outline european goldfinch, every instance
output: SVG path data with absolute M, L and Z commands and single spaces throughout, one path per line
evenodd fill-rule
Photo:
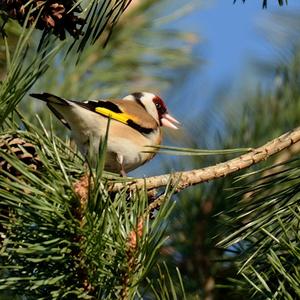
M 145 92 L 137 92 L 129 95 L 121 99 L 115 99 L 92 101 L 80 102 L 64 99 L 49 93 L 31 94 L 31 96 L 40 100 L 45 101 L 50 109 L 62 123 L 70 129 L 77 144 L 79 149 L 84 156 L 96 158 L 99 150 L 99 143 L 106 133 L 109 117 L 110 121 L 108 134 L 106 160 L 105 163 L 105 170 L 112 172 L 119 173 L 124 176 L 128 172 L 133 170 L 142 165 L 154 157 L 155 153 L 144 152 L 150 149 L 145 146 L 159 145 L 162 139 L 161 126 L 177 129 L 176 124 L 180 123 L 168 113 L 166 106 L 161 98 L 151 93 Z

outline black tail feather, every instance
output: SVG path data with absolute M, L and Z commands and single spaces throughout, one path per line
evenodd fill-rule
M 59 105 L 64 106 L 69 106 L 70 104 L 70 102 L 69 101 L 49 93 L 31 93 L 30 96 L 43 101 L 46 102 L 48 107 L 54 114 L 67 128 L 71 129 L 70 126 L 59 111 Z
M 30 94 L 31 97 L 44 101 L 48 103 L 51 103 L 63 105 L 70 105 L 69 101 L 67 100 L 52 94 L 48 93 L 34 93 Z

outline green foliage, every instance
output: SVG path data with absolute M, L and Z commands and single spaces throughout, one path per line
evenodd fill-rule
M 243 148 L 214 150 L 212 149 L 203 149 L 187 148 L 168 146 L 160 145 L 156 145 L 158 146 L 149 146 L 149 149 L 153 149 L 160 150 L 160 154 L 178 155 L 189 156 L 198 156 L 221 155 L 237 153 L 241 153 L 241 154 L 251 150 L 251 148 Z
M 75 7 L 79 5 L 86 5 L 83 9 L 85 16 L 85 24 L 83 25 L 83 29 L 85 32 L 82 37 L 73 43 L 69 49 L 70 50 L 75 46 L 77 46 L 77 52 L 81 53 L 88 45 L 93 44 L 102 36 L 105 31 L 107 36 L 105 39 L 104 45 L 108 43 L 109 38 L 111 35 L 114 28 L 118 22 L 121 16 L 129 5 L 131 1 L 129 0 L 119 0 L 107 1 L 109 0 L 101 1 L 90 1 L 85 3 L 80 0 L 73 6 Z
M 47 69 L 47 65 L 53 58 L 53 57 L 59 48 L 50 44 L 48 39 L 45 39 L 42 44 L 40 50 L 34 53 L 36 54 L 29 57 L 28 48 L 33 32 L 33 28 L 27 31 L 24 27 L 18 39 L 18 41 L 14 48 L 13 54 L 10 53 L 10 46 L 6 37 L 3 37 L 6 51 L 6 67 L 7 71 L 6 75 L 0 84 L 0 126 L 2 126 L 4 121 L 13 110 L 23 97 L 36 81 Z
M 223 247 L 235 250 L 236 253 L 234 259 L 239 264 L 239 274 L 242 278 L 234 281 L 234 286 L 238 285 L 241 293 L 246 291 L 256 299 L 295 299 L 300 296 L 299 263 L 299 221 L 300 215 L 299 206 L 300 202 L 299 187 L 300 180 L 299 165 L 299 158 L 291 161 L 263 169 L 243 177 L 238 183 L 240 186 L 230 199 L 237 204 L 234 208 L 226 214 L 226 223 L 231 225 L 231 229 L 226 238 L 220 243 Z
M 43 132 L 36 131 L 32 132 L 26 132 L 20 131 L 19 136 L 34 143 L 38 148 L 38 153 L 42 163 L 42 169 L 35 172 L 31 171 L 26 164 L 16 159 L 13 154 L 9 154 L 1 151 L 1 156 L 23 175 L 16 177 L 2 170 L 0 177 L 1 216 L 1 224 L 3 228 L 3 242 L 1 256 L 1 290 L 15 290 L 17 294 L 21 291 L 25 294 L 38 295 L 45 298 L 49 293 L 55 298 L 62 294 L 62 289 L 66 288 L 65 292 L 84 294 L 78 288 L 74 288 L 75 283 L 79 280 L 72 272 L 77 268 L 76 261 L 72 258 L 80 246 L 75 237 L 79 235 L 77 222 L 69 209 L 78 202 L 71 187 L 69 176 L 79 175 L 83 170 L 77 167 L 82 164 L 77 156 L 71 151 L 66 151 L 66 145 L 56 138 Z M 61 153 L 60 160 L 56 159 L 59 152 Z
M 154 221 L 150 222 L 149 215 L 145 215 L 148 202 L 146 191 L 142 191 L 129 195 L 125 190 L 115 193 L 108 193 L 108 176 L 101 171 L 101 162 L 95 176 L 91 174 L 89 181 L 98 184 L 90 184 L 86 209 L 74 189 L 74 183 L 80 179 L 84 171 L 82 160 L 68 146 L 52 134 L 27 125 L 28 131 L 19 131 L 18 136 L 36 145 L 42 167 L 32 172 L 25 163 L 16 159 L 14 155 L 1 150 L 1 157 L 16 169 L 18 176 L 2 170 L 0 175 L 1 219 L 1 228 L 2 249 L 0 254 L 1 270 L 0 290 L 14 290 L 16 294 L 21 293 L 35 299 L 48 299 L 50 294 L 52 299 L 92 299 L 114 299 L 126 296 L 130 298 L 134 296 L 158 257 L 157 253 L 164 239 L 163 235 L 166 224 L 163 220 L 167 218 L 173 205 L 167 204 L 161 207 Z M 136 232 L 136 242 L 130 241 L 141 219 L 143 223 L 140 236 Z M 168 191 L 165 197 L 171 197 Z M 101 155 L 104 156 L 104 147 Z
M 256 173 L 257 165 L 251 173 L 237 182 L 230 180 L 226 183 L 231 189 L 225 194 L 234 196 L 229 197 L 226 206 L 230 212 L 227 218 L 223 219 L 221 213 L 219 217 L 224 231 L 225 226 L 229 229 L 220 235 L 223 239 L 223 249 L 231 250 L 221 259 L 230 263 L 234 269 L 238 271 L 238 275 L 232 273 L 232 283 L 227 282 L 224 284 L 231 287 L 233 292 L 257 299 L 293 299 L 299 297 L 299 292 L 296 282 L 281 275 L 285 272 L 297 278 L 299 272 L 295 266 L 299 244 L 297 240 L 298 213 L 299 200 L 298 196 L 299 180 L 296 169 L 300 166 L 297 157 L 298 149 L 297 145 L 281 154 L 274 160 L 268 160 Z M 296 52 L 290 64 L 280 66 L 275 83 L 275 88 L 265 93 L 259 91 L 256 96 L 250 97 L 250 101 L 244 104 L 244 110 L 238 127 L 232 124 L 228 127 L 228 132 L 232 135 L 226 135 L 225 145 L 240 144 L 248 144 L 254 140 L 257 146 L 267 139 L 273 138 L 288 130 L 298 126 L 299 99 L 300 95 L 299 82 L 299 53 Z M 232 188 L 238 185 L 236 194 Z M 288 162 L 293 156 L 295 160 Z M 225 213 L 227 209 L 219 209 Z M 227 264 L 222 262 L 221 267 Z M 233 118 L 232 112 L 229 118 Z
M 170 273 L 166 264 L 167 263 L 163 263 L 161 267 L 158 263 L 157 267 L 158 271 L 158 276 L 156 280 L 156 282 L 151 282 L 149 279 L 148 282 L 151 288 L 154 298 L 163 300 L 167 299 L 171 299 L 175 300 L 180 299 L 186 300 L 185 292 L 181 276 L 178 268 L 176 268 L 176 273 L 175 277 L 174 275 Z M 174 277 L 176 278 L 176 275 L 177 275 L 178 279 L 178 283 L 177 286 L 174 282 Z

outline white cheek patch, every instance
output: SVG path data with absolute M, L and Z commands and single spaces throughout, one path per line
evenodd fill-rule
M 143 95 L 140 100 L 144 105 L 148 113 L 159 123 L 159 116 L 155 105 L 153 101 L 153 100 L 155 97 L 155 95 L 151 93 L 143 92 Z

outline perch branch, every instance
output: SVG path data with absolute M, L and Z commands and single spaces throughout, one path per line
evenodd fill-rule
M 179 192 L 191 186 L 226 176 L 230 174 L 249 167 L 260 162 L 277 153 L 287 148 L 296 143 L 300 140 L 300 126 L 294 129 L 249 152 L 238 157 L 216 165 L 203 168 L 180 172 L 178 172 L 145 178 L 136 179 L 129 183 L 127 183 L 129 189 L 132 190 L 140 189 L 146 186 L 148 191 L 153 194 L 154 190 L 161 187 L 165 187 L 170 182 L 177 182 L 175 192 Z M 163 199 L 163 195 L 149 205 L 149 209 L 152 209 L 160 205 Z M 125 185 L 121 183 L 117 183 L 113 185 L 112 190 L 115 191 L 122 189 Z

